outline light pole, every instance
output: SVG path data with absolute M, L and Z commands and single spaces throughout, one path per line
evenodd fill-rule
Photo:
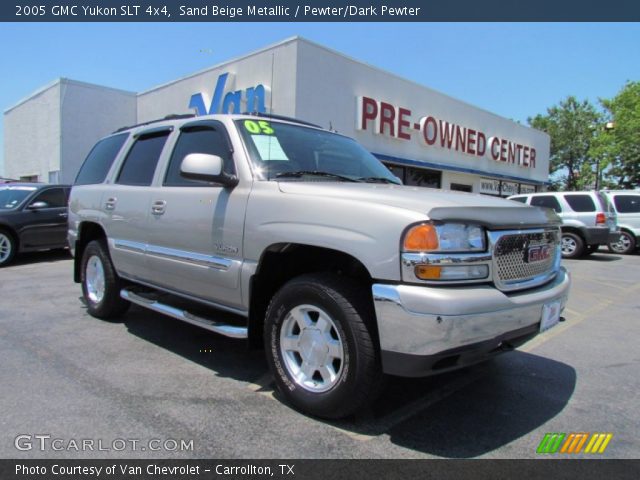
M 598 191 L 600 187 L 600 156 L 599 154 L 596 163 L 596 172 L 595 187 L 595 191 Z M 615 123 L 613 122 L 607 122 L 604 126 L 604 132 L 608 132 L 612 131 L 615 127 Z

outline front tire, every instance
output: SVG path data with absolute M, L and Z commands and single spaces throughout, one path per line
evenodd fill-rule
M 13 259 L 16 253 L 17 247 L 17 243 L 12 235 L 8 232 L 0 229 L 0 267 L 3 267 L 9 264 Z
M 379 354 L 374 338 L 371 322 L 373 315 L 366 289 L 347 279 L 331 274 L 302 275 L 286 283 L 274 296 L 266 313 L 264 339 L 268 362 L 279 390 L 290 404 L 306 413 L 325 418 L 343 418 L 353 413 L 375 399 L 382 377 Z
M 106 244 L 102 241 L 92 241 L 86 247 L 83 253 L 81 267 L 81 281 L 83 295 L 89 314 L 100 319 L 110 319 L 120 317 L 129 308 L 130 303 L 120 297 L 120 291 L 122 287 L 122 283 L 112 264 Z
M 611 252 L 619 254 L 630 254 L 634 252 L 636 247 L 636 240 L 635 236 L 625 231 L 621 231 L 621 235 L 618 241 L 609 243 L 608 247 Z
M 583 253 L 585 247 L 583 239 L 578 235 L 571 232 L 563 232 L 561 242 L 562 257 L 571 259 L 580 257 Z

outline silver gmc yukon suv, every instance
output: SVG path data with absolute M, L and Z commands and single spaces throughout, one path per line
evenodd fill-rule
M 70 195 L 69 242 L 75 257 L 75 281 L 80 283 L 89 314 L 102 319 L 120 316 L 133 303 L 230 337 L 248 339 L 251 346 L 263 346 L 276 384 L 288 402 L 305 412 L 329 419 L 347 416 L 374 399 L 384 374 L 421 377 L 463 367 L 512 349 L 559 322 L 571 282 L 561 262 L 559 218 L 551 211 L 484 196 L 405 186 L 355 140 L 306 123 L 275 116 L 213 115 L 188 118 L 178 116 L 123 129 L 99 141 L 85 160 Z

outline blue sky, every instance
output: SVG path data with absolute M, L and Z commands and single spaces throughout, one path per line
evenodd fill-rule
M 540 113 L 569 95 L 593 101 L 615 95 L 627 80 L 640 80 L 640 23 L 601 24 L 533 23 L 321 23 L 253 24 L 233 23 L 163 23 L 134 24 L 120 23 L 88 24 L 53 23 L 27 24 L 0 24 L 0 107 L 3 111 L 59 76 L 134 91 L 141 91 L 298 34 L 338 51 L 498 114 L 524 123 L 527 117 Z M 3 145 L 0 151 L 0 176 L 3 171 Z M 3 144 L 3 130 L 0 126 L 0 146 Z

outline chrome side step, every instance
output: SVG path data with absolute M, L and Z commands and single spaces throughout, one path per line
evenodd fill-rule
M 122 289 L 119 295 L 124 299 L 148 309 L 158 312 L 222 335 L 233 338 L 244 339 L 248 338 L 248 328 L 236 326 L 221 323 L 211 319 L 197 316 L 186 311 L 160 302 L 154 299 L 149 299 L 138 294 L 129 289 Z

